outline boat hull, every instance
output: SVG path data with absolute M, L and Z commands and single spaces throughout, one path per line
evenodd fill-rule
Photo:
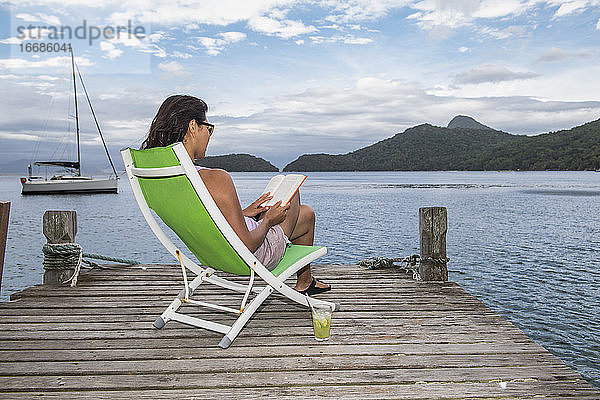
M 118 193 L 118 180 L 113 178 L 107 179 L 78 179 L 68 180 L 70 179 L 35 181 L 30 181 L 22 182 L 22 195 L 37 194 L 75 194 L 98 193 Z

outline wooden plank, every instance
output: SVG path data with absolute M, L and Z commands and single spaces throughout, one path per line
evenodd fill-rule
M 413 294 L 421 293 L 426 294 L 438 294 L 441 292 L 448 294 L 465 294 L 464 290 L 457 285 L 437 284 L 431 284 L 422 282 L 406 283 L 402 285 L 395 284 L 393 281 L 385 282 L 380 281 L 368 282 L 362 282 L 358 287 L 356 282 L 344 280 L 335 281 L 330 279 L 335 286 L 336 292 L 345 294 L 355 292 L 362 292 L 373 293 L 376 289 L 391 288 L 399 289 L 396 295 Z M 88 294 L 104 291 L 113 292 L 130 290 L 133 294 L 137 292 L 139 288 L 136 284 L 129 282 L 117 282 L 111 281 L 103 282 L 99 281 L 98 283 L 94 282 L 94 286 L 90 287 L 79 286 L 75 288 L 49 287 L 41 285 L 35 286 L 19 293 L 20 297 L 41 296 L 74 292 Z M 147 281 L 147 285 L 146 290 L 151 293 L 162 290 L 176 291 L 183 287 L 182 281 L 178 279 L 171 281 L 161 281 L 155 282 Z M 215 288 L 213 289 L 207 285 L 201 285 L 197 291 L 215 293 L 231 293 L 224 289 Z M 378 295 L 389 295 L 393 293 L 386 293 L 382 291 Z M 255 285 L 262 287 L 264 283 L 260 282 Z
M 461 399 L 468 398 L 487 399 L 500 398 L 504 400 L 529 399 L 542 397 L 537 393 L 553 393 L 557 395 L 543 396 L 544 399 L 556 400 L 568 398 L 575 398 L 583 400 L 597 400 L 599 395 L 582 380 L 561 381 L 553 382 L 519 381 L 506 382 L 506 388 L 501 387 L 499 380 L 464 383 L 457 382 L 441 383 L 423 383 L 399 385 L 338 385 L 328 380 L 319 386 L 282 386 L 274 385 L 259 388 L 253 387 L 246 388 L 198 389 L 163 388 L 154 390 L 118 391 L 87 391 L 85 387 L 77 391 L 43 392 L 10 392 L 11 399 L 29 399 L 42 396 L 48 399 L 63 399 L 67 398 L 88 399 L 143 399 L 154 400 L 158 398 L 170 399 L 175 398 L 222 399 L 226 398 L 245 399 L 254 399 L 261 397 L 288 400 L 307 398 L 381 399 L 386 398 L 407 399 L 411 398 L 428 399 Z
M 355 310 L 342 310 L 334 313 L 334 320 L 339 321 L 345 319 L 381 320 L 396 321 L 400 324 L 420 324 L 424 323 L 447 324 L 493 324 L 513 326 L 510 322 L 495 314 L 474 314 L 470 312 L 456 312 L 448 311 L 423 313 L 406 311 L 390 311 L 385 314 L 379 312 Z M 67 309 L 63 308 L 65 314 L 49 315 L 45 313 L 33 313 L 29 315 L 8 315 L 0 316 L 0 329 L 9 329 L 20 324 L 41 324 L 65 322 L 81 323 L 96 322 L 108 322 L 115 321 L 115 315 L 109 315 L 105 313 L 99 313 L 95 315 L 85 314 L 81 315 L 73 314 L 67 314 Z M 260 320 L 298 320 L 299 316 L 296 311 L 283 310 L 276 313 L 266 313 L 260 316 Z M 119 321 L 126 322 L 153 322 L 146 313 L 134 314 L 119 314 Z M 193 312 L 189 315 L 207 316 L 213 314 L 216 319 L 221 317 L 200 308 Z M 149 313 L 155 309 L 148 309 Z M 254 323 L 255 319 L 249 323 Z M 29 310 L 40 311 L 34 309 Z
M 461 366 L 482 366 L 491 363 L 502 363 L 506 365 L 534 365 L 539 361 L 550 363 L 561 363 L 556 358 L 540 348 L 528 349 L 518 344 L 513 348 L 498 345 L 494 348 L 480 346 L 476 349 L 472 346 L 467 352 L 465 346 L 447 345 L 443 348 L 448 353 L 435 353 L 443 351 L 439 347 L 410 349 L 408 344 L 388 345 L 366 344 L 350 345 L 333 345 L 324 346 L 307 346 L 303 349 L 293 348 L 293 346 L 275 346 L 267 356 L 258 346 L 239 352 L 221 352 L 194 347 L 188 348 L 162 348 L 128 349 L 109 348 L 103 349 L 60 349 L 42 350 L 29 348 L 17 350 L 4 350 L 0 352 L 3 362 L 56 362 L 113 361 L 184 360 L 246 358 L 253 359 L 262 358 L 334 357 L 342 356 L 351 358 L 366 356 L 392 357 L 403 360 L 408 364 L 419 364 L 434 366 Z M 9 375 L 16 371 L 8 364 L 0 369 L 3 374 Z
M 472 343 L 476 341 L 526 341 L 530 339 L 521 332 L 513 332 L 501 329 L 484 332 L 475 328 L 465 332 L 449 333 L 447 329 L 441 329 L 433 332 L 437 336 L 433 339 L 422 338 L 427 331 L 420 329 L 413 331 L 409 330 L 396 334 L 390 333 L 390 327 L 384 327 L 344 326 L 338 327 L 332 325 L 332 340 L 336 342 L 358 335 L 368 334 L 383 337 L 387 336 L 391 339 L 398 338 L 413 342 L 434 342 L 438 341 L 454 343 Z M 211 332 L 201 332 L 191 329 L 166 329 L 158 331 L 149 327 L 145 329 L 133 330 L 121 329 L 88 331 L 90 330 L 7 331 L 0 332 L 0 343 L 5 340 L 32 340 L 37 338 L 42 334 L 47 340 L 62 339 L 69 339 L 73 341 L 94 339 L 126 338 L 146 339 L 151 338 L 219 337 L 219 333 Z M 312 325 L 307 321 L 305 326 L 267 327 L 254 327 L 248 330 L 245 336 L 259 338 L 266 338 L 279 337 L 284 335 L 293 336 L 312 336 Z
M 0 288 L 1 288 L 4 260 L 8 229 L 10 208 L 10 202 L 4 201 L 0 201 Z
M 1 344 L 3 349 L 8 350 L 71 350 L 136 349 L 144 351 L 150 349 L 162 349 L 170 352 L 183 346 L 200 354 L 210 353 L 211 349 L 216 346 L 216 340 L 219 336 L 214 337 L 202 337 L 164 338 L 158 337 L 141 340 L 128 338 L 92 339 L 74 341 L 67 339 L 44 339 L 30 340 L 26 344 L 22 340 L 6 341 Z M 367 345 L 374 346 L 400 346 L 404 354 L 498 354 L 512 353 L 518 350 L 525 353 L 531 353 L 544 352 L 544 348 L 534 342 L 512 342 L 497 339 L 460 343 L 425 343 L 419 340 L 408 340 L 387 335 L 373 335 L 366 344 L 364 339 L 353 337 L 346 337 L 342 340 L 336 340 L 334 335 L 327 344 L 318 347 L 323 349 L 331 347 Z M 268 341 L 259 341 L 256 337 L 246 336 L 239 337 L 236 341 L 240 340 L 238 352 L 244 351 L 249 346 L 256 356 L 274 354 L 274 348 L 282 348 L 289 352 L 293 346 L 306 347 L 314 346 L 314 339 L 305 335 L 299 336 L 289 335 L 285 337 L 271 337 Z M 227 351 L 221 351 L 220 355 L 227 355 Z
M 226 356 L 232 354 L 239 356 L 271 356 L 289 354 L 301 357 L 304 350 L 308 355 L 312 350 L 328 354 L 336 354 L 333 352 L 350 351 L 356 352 L 365 351 L 386 351 L 396 354 L 461 354 L 466 355 L 489 354 L 536 353 L 545 352 L 550 356 L 554 357 L 541 346 L 534 342 L 519 342 L 515 343 L 479 341 L 475 343 L 426 343 L 391 340 L 388 336 L 383 337 L 375 336 L 368 343 L 355 338 L 345 338 L 343 343 L 328 342 L 324 345 L 316 345 L 313 338 L 300 337 L 270 338 L 268 343 L 259 341 L 255 338 L 243 336 L 239 338 L 240 344 L 235 350 L 222 350 L 214 346 L 214 341 L 200 338 L 155 338 L 142 341 L 135 339 L 93 339 L 71 343 L 68 339 L 58 340 L 36 339 L 26 343 L 22 341 L 4 342 L 2 348 L 6 350 L 20 351 L 25 350 L 54 352 L 55 351 L 73 351 L 96 352 L 93 354 L 105 354 L 105 352 L 114 352 L 119 354 L 123 351 L 133 350 L 139 354 L 135 358 L 143 357 L 146 352 L 156 350 L 173 354 L 213 356 Z
M 380 328 L 405 328 L 415 332 L 437 327 L 438 331 L 455 329 L 459 332 L 488 332 L 497 331 L 517 333 L 521 331 L 506 321 L 471 318 L 441 319 L 415 319 L 400 317 L 386 319 L 382 318 L 374 318 L 369 321 L 354 317 L 347 318 L 341 315 L 333 315 L 333 327 L 358 326 L 365 327 L 370 326 Z M 116 322 L 105 315 L 103 321 L 99 318 L 90 317 L 84 318 L 80 321 L 61 321 L 25 323 L 27 322 L 0 324 L 0 330 L 9 331 L 31 331 L 92 330 L 96 331 L 122 329 L 149 329 L 152 321 L 149 317 L 142 318 L 132 315 L 130 320 L 121 317 L 122 323 Z M 263 319 L 254 319 L 248 324 L 248 328 L 277 325 L 283 327 L 310 325 L 310 315 L 308 314 L 302 318 L 285 317 L 277 318 L 273 315 Z M 211 317 L 216 322 L 225 323 L 232 321 L 232 317 Z M 194 329 L 181 324 L 173 325 L 168 328 L 175 330 Z M 206 314 L 189 314 L 200 317 L 210 317 Z M 479 325 L 486 326 L 480 330 Z M 77 316 L 68 316 L 72 318 Z
M 430 330 L 443 331 L 453 330 L 458 333 L 463 332 L 492 332 L 521 333 L 519 329 L 503 322 L 486 322 L 481 319 L 469 319 L 433 321 L 430 319 L 418 320 L 407 318 L 375 318 L 368 320 L 360 318 L 345 318 L 334 314 L 332 321 L 333 326 L 342 328 L 347 327 L 382 329 L 395 329 L 403 327 L 409 332 L 417 332 Z M 13 324 L 0 324 L 1 330 L 7 332 L 30 331 L 73 331 L 136 330 L 150 329 L 150 320 L 134 321 L 112 321 L 100 322 L 78 322 L 40 323 L 29 323 L 21 322 Z M 274 314 L 269 318 L 252 320 L 247 327 L 276 326 L 284 329 L 296 326 L 311 326 L 312 322 L 309 312 L 302 317 L 292 318 L 277 318 Z M 217 316 L 209 319 L 225 323 L 234 320 L 233 316 Z M 173 325 L 171 330 L 183 330 L 194 331 L 194 329 L 181 324 Z M 472 322 L 482 323 L 481 326 Z
M 255 386 L 270 386 L 275 382 L 279 385 L 291 386 L 302 385 L 310 386 L 323 384 L 324 378 L 321 369 L 304 371 L 300 374 L 292 373 L 297 370 L 279 371 L 275 365 L 271 371 L 257 371 L 213 372 L 202 374 L 181 370 L 177 374 L 161 375 L 159 380 L 156 374 L 140 374 L 133 370 L 136 379 L 131 379 L 131 374 L 63 376 L 58 375 L 23 376 L 13 377 L 0 376 L 0 387 L 6 392 L 27 390 L 40 391 L 75 390 L 83 387 L 89 390 L 159 390 L 165 387 L 178 387 L 183 389 L 202 388 L 223 388 Z M 339 385 L 360 384 L 378 384 L 395 385 L 413 384 L 419 382 L 474 382 L 489 381 L 491 376 L 502 381 L 521 380 L 528 380 L 552 382 L 559 380 L 574 380 L 574 372 L 565 366 L 555 366 L 551 369 L 525 366 L 523 367 L 485 367 L 473 368 L 395 369 L 390 368 L 359 370 L 347 370 L 339 369 L 327 371 L 327 380 Z
M 497 323 L 487 323 L 480 326 L 469 324 L 474 320 L 466 320 L 440 321 L 434 324 L 429 320 L 420 321 L 408 318 L 374 318 L 368 322 L 355 318 L 344 318 L 335 314 L 332 320 L 333 327 L 363 327 L 367 325 L 373 328 L 404 328 L 406 333 L 426 331 L 433 329 L 439 332 L 451 330 L 456 333 L 475 332 L 504 332 L 521 333 L 519 329 L 501 322 Z M 6 332 L 17 331 L 34 331 L 38 332 L 53 331 L 107 331 L 128 329 L 133 330 L 146 330 L 151 328 L 151 321 L 146 320 L 138 321 L 123 321 L 117 322 L 113 320 L 101 322 L 95 321 L 48 323 L 28 323 L 22 322 L 11 324 L 0 324 L 0 329 Z M 278 327 L 285 328 L 305 325 L 311 326 L 310 314 L 306 314 L 305 318 L 271 318 L 251 321 L 248 325 L 248 329 L 259 326 L 270 326 L 276 323 Z M 189 330 L 193 328 L 178 324 L 168 328 L 172 330 Z M 219 317 L 210 319 L 221 323 L 228 323 L 232 318 Z
M 287 371 L 296 370 L 371 370 L 380 369 L 382 365 L 390 369 L 470 368 L 488 367 L 492 361 L 496 367 L 530 366 L 545 369 L 563 368 L 564 364 L 557 360 L 553 360 L 539 354 L 521 358 L 516 364 L 513 355 L 504 355 L 469 357 L 462 355 L 453 357 L 435 356 L 377 355 L 354 355 L 350 357 L 338 354 L 325 357 L 320 355 L 314 356 L 305 356 L 300 359 L 293 357 L 278 357 L 234 358 L 220 357 L 209 359 L 205 358 L 173 359 L 165 356 L 155 359 L 117 361 L 113 360 L 71 361 L 47 361 L 39 365 L 40 361 L 0 362 L 0 376 L 74 375 L 125 374 L 133 370 L 141 374 L 175 374 L 183 370 L 199 373 L 249 372 L 275 370 Z

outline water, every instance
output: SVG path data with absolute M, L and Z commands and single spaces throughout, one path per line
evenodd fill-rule
M 448 207 L 447 247 L 450 277 L 496 312 L 510 320 L 534 340 L 548 349 L 596 386 L 600 388 L 600 288 L 600 173 L 590 172 L 364 172 L 360 173 L 310 173 L 302 188 L 302 202 L 312 205 L 317 215 L 316 243 L 328 246 L 329 252 L 320 263 L 352 263 L 374 256 L 398 257 L 418 253 L 418 207 L 443 206 Z M 18 176 L 0 176 L 0 199 L 12 202 L 1 298 L 6 301 L 9 294 L 42 281 L 42 246 L 45 240 L 40 229 L 44 210 L 71 209 L 78 211 L 78 232 L 76 240 L 85 251 L 139 260 L 146 263 L 175 262 L 149 230 L 138 209 L 126 180 L 120 181 L 120 194 L 21 197 Z M 272 174 L 268 173 L 232 173 L 242 202 L 247 205 L 257 197 Z

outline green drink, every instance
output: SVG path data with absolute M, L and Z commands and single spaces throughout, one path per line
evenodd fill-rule
M 313 306 L 312 311 L 313 324 L 315 339 L 321 341 L 328 340 L 330 335 L 330 331 L 332 311 L 330 307 L 326 306 Z

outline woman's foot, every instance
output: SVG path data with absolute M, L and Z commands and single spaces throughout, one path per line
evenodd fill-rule
M 301 282 L 298 282 L 295 289 L 302 294 L 313 295 L 325 292 L 331 290 L 331 286 L 324 283 L 312 277 L 312 281 L 307 285 L 301 285 Z

